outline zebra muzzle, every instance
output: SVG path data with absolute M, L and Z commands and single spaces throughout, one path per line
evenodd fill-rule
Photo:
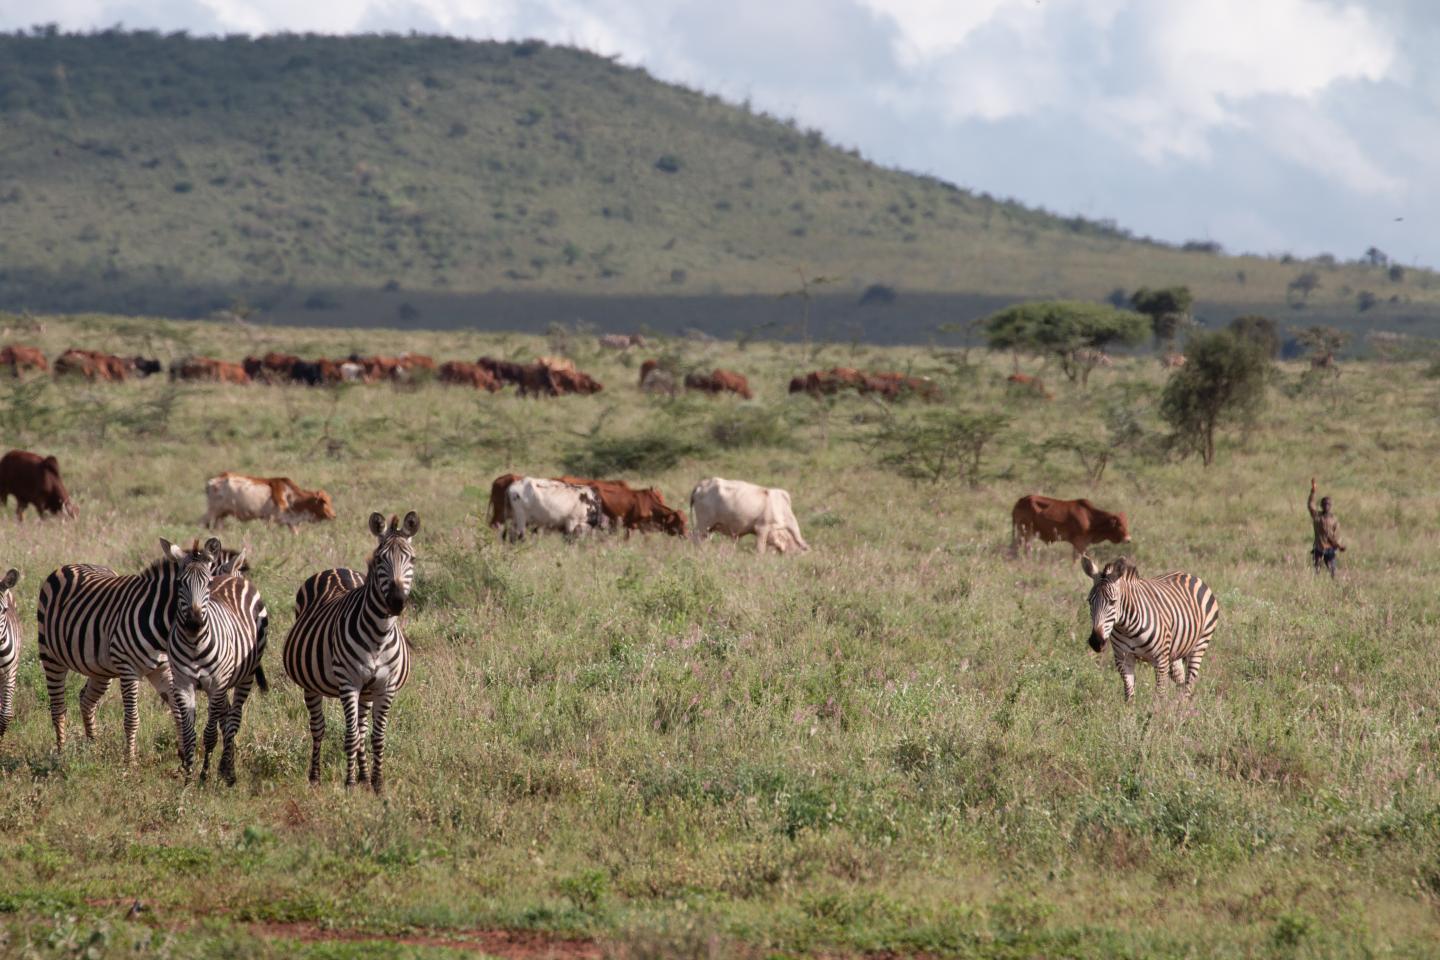
M 1107 640 L 1097 631 L 1092 630 L 1089 640 L 1089 645 L 1094 652 L 1100 652 L 1104 650 Z

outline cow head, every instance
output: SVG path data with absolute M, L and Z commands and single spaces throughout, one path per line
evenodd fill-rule
M 189 551 L 162 538 L 160 542 L 163 556 L 177 564 L 176 586 L 173 628 L 192 639 L 201 635 L 208 623 L 210 612 L 210 586 L 216 573 L 217 561 L 222 549 L 221 542 L 216 538 L 210 538 L 202 547 L 197 540 Z
M 1126 558 L 1122 557 L 1109 563 L 1102 568 L 1097 567 L 1089 556 L 1082 556 L 1082 568 L 1093 583 L 1088 599 L 1091 614 L 1092 630 L 1089 640 L 1090 647 L 1097 652 L 1103 651 L 1121 611 L 1120 595 L 1123 583 L 1135 577 L 1137 572 L 1136 567 Z
M 1102 522 L 1096 526 L 1097 539 L 1119 544 L 1131 542 L 1127 519 L 1125 513 L 1118 513 L 1105 516 Z
M 333 520 L 336 516 L 330 496 L 325 490 L 317 490 L 311 493 L 296 497 L 290 506 L 293 512 L 303 514 L 315 521 L 326 520 Z
M 411 510 L 401 522 L 398 517 L 392 516 L 387 527 L 383 514 L 376 512 L 369 517 L 369 530 L 377 539 L 377 545 L 368 564 L 367 583 L 377 591 L 389 615 L 393 617 L 402 615 L 413 585 L 414 569 L 414 551 L 412 540 L 420 525 L 418 515 Z
M 687 536 L 687 520 L 684 512 L 670 508 L 659 501 L 657 495 L 657 501 L 654 506 L 654 514 L 658 520 L 661 528 L 665 533 L 676 536 L 683 537 Z
M 42 463 L 44 473 L 43 488 L 45 499 L 44 509 L 51 513 L 61 514 L 67 518 L 77 518 L 79 514 L 78 508 L 69 496 L 61 477 L 57 458 L 52 455 L 46 457 Z

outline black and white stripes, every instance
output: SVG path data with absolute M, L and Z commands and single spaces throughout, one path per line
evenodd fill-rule
M 168 641 L 173 688 L 172 701 L 181 766 L 187 782 L 194 766 L 196 691 L 204 691 L 208 705 L 200 779 L 205 780 L 218 729 L 223 723 L 223 745 L 219 768 L 221 777 L 228 783 L 234 784 L 234 742 L 252 685 L 258 683 L 262 691 L 269 689 L 261 666 L 269 615 L 256 587 L 234 571 L 243 565 L 243 553 L 222 559 L 220 540 L 211 538 L 202 549 L 184 550 L 171 546 L 171 556 L 178 567 L 175 612 Z
M 408 678 L 411 654 L 399 620 L 412 590 L 414 553 L 412 539 L 419 528 L 418 516 L 410 511 L 402 523 L 393 516 L 388 525 L 380 512 L 370 515 L 369 530 L 378 539 L 364 575 L 349 569 L 328 569 L 309 578 L 296 594 L 296 620 L 286 639 L 283 654 L 286 673 L 304 690 L 312 742 L 309 781 L 318 783 L 321 746 L 325 729 L 323 698 L 339 698 L 345 721 L 346 786 L 368 779 L 376 793 L 382 791 L 385 730 L 392 699 Z M 368 713 L 372 754 L 368 778 L 364 754 Z
M 1189 695 L 1198 677 L 1199 668 L 1218 621 L 1220 605 L 1209 588 L 1198 578 L 1180 571 L 1153 578 L 1141 578 L 1135 566 L 1126 558 L 1116 559 L 1101 569 L 1087 556 L 1082 558 L 1082 568 L 1094 581 L 1089 595 L 1092 629 L 1089 643 L 1096 652 L 1102 652 L 1107 642 L 1112 644 L 1116 666 L 1122 677 L 1126 701 L 1134 696 L 1136 660 L 1153 664 L 1156 673 L 1157 691 L 1167 675 Z
M 142 679 L 152 684 L 168 707 L 170 701 L 171 681 L 167 652 L 175 598 L 177 565 L 171 556 L 172 544 L 161 539 L 162 557 L 140 574 L 121 575 L 108 568 L 94 565 L 68 565 L 51 572 L 42 586 L 37 607 L 37 642 L 41 666 L 45 675 L 58 751 L 63 750 L 66 733 L 65 679 L 72 670 L 88 679 L 80 695 L 81 715 L 86 737 L 93 739 L 95 710 L 112 680 L 119 679 L 122 691 L 127 762 L 135 759 L 139 686 Z
M 21 639 L 21 625 L 14 596 L 11 590 L 19 580 L 18 570 L 10 569 L 0 580 L 0 736 L 4 735 L 14 715 L 14 703 Z

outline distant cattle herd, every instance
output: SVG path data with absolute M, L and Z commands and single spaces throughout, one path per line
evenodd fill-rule
M 161 556 L 145 570 L 129 576 L 86 564 L 58 568 L 42 583 L 37 611 L 37 637 L 58 749 L 66 737 L 65 676 L 73 671 L 87 678 L 79 700 L 85 734 L 93 737 L 95 709 L 113 679 L 121 682 L 128 759 L 135 756 L 138 690 L 142 681 L 152 684 L 174 716 L 182 768 L 188 780 L 195 757 L 195 696 L 202 690 L 210 701 L 200 767 L 204 778 L 216 739 L 223 736 L 220 775 L 234 782 L 234 741 L 252 684 L 266 690 L 263 664 L 269 615 L 247 573 L 247 558 L 212 538 L 186 548 L 161 541 Z M 409 675 L 411 651 L 401 621 L 412 586 L 417 514 L 371 515 L 368 529 L 377 542 L 364 570 L 336 569 L 319 572 L 303 583 L 282 657 L 286 672 L 304 692 L 312 739 L 311 782 L 318 780 L 324 697 L 341 700 L 345 726 L 348 786 L 364 781 L 381 791 L 386 719 L 394 697 Z M 1091 580 L 1092 648 L 1112 646 L 1127 700 L 1133 695 L 1135 662 L 1152 663 L 1159 683 L 1169 678 L 1190 693 L 1220 611 L 1213 595 L 1199 579 L 1180 573 L 1144 580 L 1127 560 L 1096 567 L 1085 552 L 1095 541 L 1130 542 L 1128 519 L 1082 500 L 1066 501 L 1031 493 L 1012 508 L 1013 551 L 1028 553 L 1032 540 L 1069 542 Z M 667 504 L 659 488 L 575 476 L 537 477 L 509 473 L 492 482 L 487 520 L 506 542 L 522 541 L 532 532 L 555 530 L 572 539 L 602 531 L 656 532 L 699 541 L 719 532 L 732 539 L 754 535 L 757 553 L 808 551 L 787 490 L 711 476 L 693 486 L 687 512 Z M 440 363 L 416 354 L 307 361 L 291 355 L 271 353 L 235 363 L 194 356 L 171 364 L 170 378 L 239 384 L 407 383 L 425 377 L 491 391 L 513 383 L 524 396 L 598 392 L 602 386 L 567 360 L 546 356 L 525 364 L 488 358 Z M 337 517 L 328 492 L 303 488 L 287 477 L 255 477 L 228 471 L 206 480 L 204 526 L 215 529 L 228 520 L 260 520 L 290 528 Z M 55 457 L 15 449 L 0 459 L 0 506 L 15 496 L 19 522 L 30 505 L 42 516 L 79 517 Z M 941 393 L 927 378 L 838 367 L 793 378 L 789 392 L 821 397 L 848 390 L 892 400 L 909 394 L 933 402 Z M 21 629 L 11 590 L 20 576 L 13 569 L 0 579 L 0 735 L 11 720 Z M 106 382 L 159 373 L 159 361 L 69 349 L 53 362 L 53 373 Z M 683 377 L 687 390 L 753 396 L 745 376 L 719 368 Z M 29 346 L 0 349 L 0 366 L 15 374 L 52 370 L 43 354 Z M 654 359 L 640 367 L 640 387 L 653 391 L 663 378 L 674 393 L 674 373 Z M 606 348 L 627 349 L 644 343 L 612 335 Z

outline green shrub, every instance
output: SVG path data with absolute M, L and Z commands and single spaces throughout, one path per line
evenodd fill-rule
M 649 473 L 664 471 L 674 466 L 684 457 L 696 453 L 697 449 L 693 443 L 671 433 L 650 433 L 623 437 L 593 437 L 569 452 L 562 461 L 566 471 L 574 475 L 593 477 L 607 477 L 620 474 Z

